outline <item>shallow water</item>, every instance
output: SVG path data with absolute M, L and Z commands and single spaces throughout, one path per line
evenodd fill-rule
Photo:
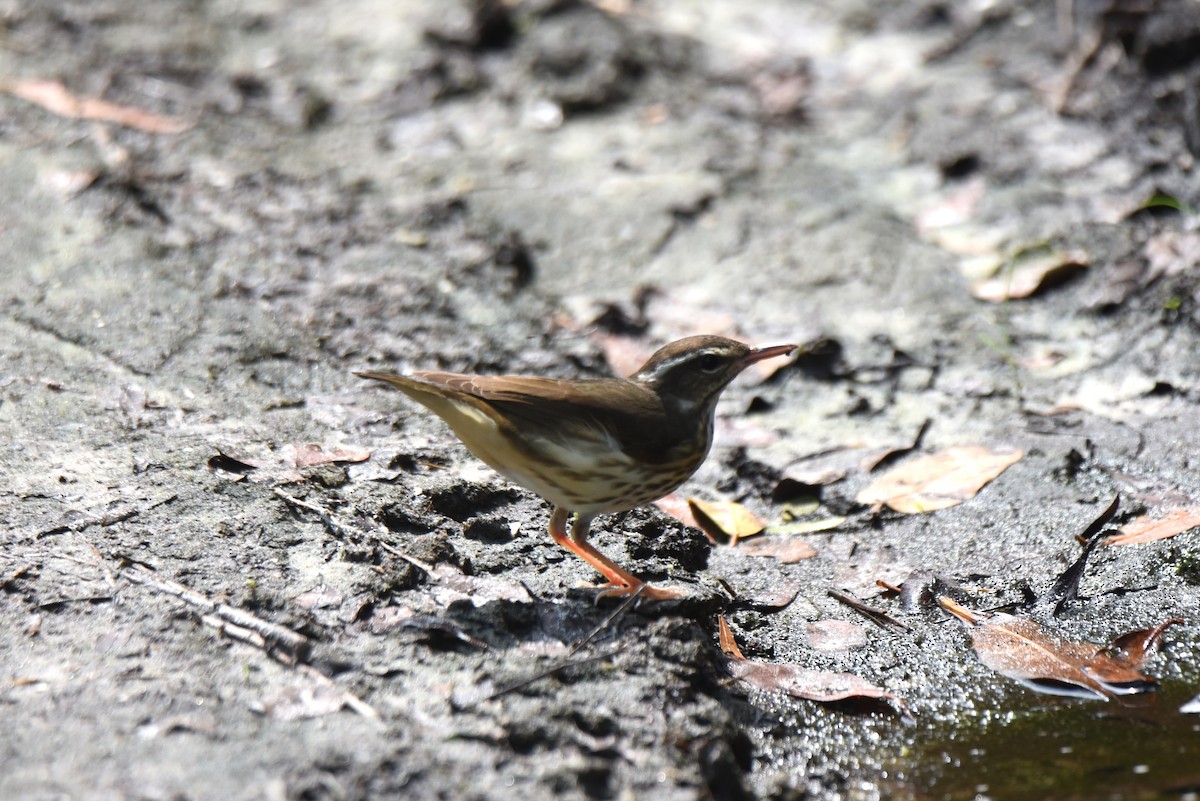
M 1196 693 L 1196 687 L 1168 681 L 1154 694 L 1093 702 L 1023 693 L 1013 695 L 1014 707 L 1003 713 L 980 716 L 976 729 L 930 730 L 919 737 L 918 752 L 890 773 L 897 778 L 900 793 L 919 799 L 1029 799 L 1130 801 L 1167 798 L 1200 799 L 1200 716 L 1177 711 Z

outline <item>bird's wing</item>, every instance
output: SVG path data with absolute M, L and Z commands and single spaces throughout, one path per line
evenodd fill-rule
M 570 398 L 572 387 L 580 382 L 533 376 L 481 376 L 444 372 L 419 371 L 411 374 L 413 378 L 448 390 L 488 401 L 502 401 L 514 403 L 533 403 L 541 400 L 560 401 Z
M 480 376 L 433 372 L 416 372 L 414 377 L 454 392 L 484 401 L 494 410 L 534 437 L 560 442 L 580 438 L 604 441 L 639 461 L 653 464 L 673 459 L 669 451 L 674 444 L 673 433 L 667 426 L 660 399 L 649 389 L 623 379 L 569 380 L 529 376 Z

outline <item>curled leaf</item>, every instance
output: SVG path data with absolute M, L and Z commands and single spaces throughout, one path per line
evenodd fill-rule
M 1058 251 L 1046 247 L 1018 253 L 1006 262 L 995 276 L 975 283 L 971 289 L 971 294 L 978 299 L 993 302 L 1029 297 L 1039 291 L 1062 283 L 1088 266 L 1090 262 L 1088 254 L 1080 250 Z
M 746 507 L 739 503 L 726 501 L 710 502 L 690 497 L 687 502 L 692 516 L 698 526 L 714 543 L 736 545 L 741 539 L 758 534 L 765 528 L 765 523 Z
M 981 488 L 1023 457 L 1021 450 L 994 450 L 981 446 L 960 446 L 933 453 L 903 464 L 885 473 L 857 494 L 856 502 L 878 509 L 885 505 L 904 514 L 925 513 L 954 506 L 975 496 Z
M 1036 691 L 1049 694 L 1106 700 L 1114 696 L 1152 692 L 1157 685 L 1154 679 L 1142 673 L 1141 667 L 1167 627 L 1182 621 L 1171 620 L 1151 629 L 1135 631 L 1119 637 L 1107 649 L 1091 643 L 1066 641 L 1046 632 L 1032 620 L 1001 614 L 984 617 L 943 596 L 937 600 L 940 606 L 967 624 L 975 651 L 983 665 Z
M 238 481 L 261 466 L 260 463 L 234 457 L 220 451 L 210 458 L 207 463 L 208 469 L 218 472 L 228 473 L 234 476 L 233 480 Z

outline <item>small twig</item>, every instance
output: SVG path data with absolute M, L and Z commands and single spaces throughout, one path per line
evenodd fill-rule
M 302 662 L 307 656 L 309 645 L 308 638 L 288 628 L 264 620 L 246 611 L 213 601 L 204 595 L 177 582 L 159 577 L 150 569 L 142 565 L 126 561 L 120 569 L 118 574 L 130 581 L 172 596 L 201 611 L 200 621 L 231 639 L 251 645 L 261 650 L 269 656 L 320 683 L 327 685 L 340 695 L 344 705 L 361 716 L 373 720 L 381 720 L 381 714 L 370 705 L 336 683 L 315 668 Z
M 545 669 L 531 676 L 498 689 L 481 700 L 488 701 L 518 690 L 573 666 L 586 664 L 611 655 L 615 651 L 608 651 L 578 660 L 571 659 L 576 653 L 612 624 L 616 619 L 624 614 L 640 599 L 645 585 L 642 585 L 600 623 L 568 650 L 565 661 Z
M 366 718 L 377 721 L 381 720 L 381 715 L 376 709 L 347 690 L 340 687 L 331 679 L 310 665 L 299 665 L 297 670 L 318 682 L 331 688 L 339 694 L 344 704 L 355 712 Z
M 234 639 L 253 645 L 284 664 L 291 666 L 306 658 L 310 643 L 308 638 L 286 627 L 271 623 L 243 610 L 213 601 L 202 594 L 174 581 L 162 578 L 146 567 L 130 563 L 122 566 L 117 574 L 130 581 L 172 596 L 201 611 L 201 621 Z
M 277 487 L 271 491 L 287 503 L 310 511 L 318 515 L 322 522 L 330 532 L 341 539 L 352 538 L 356 532 L 354 528 L 340 521 L 333 512 L 318 504 L 298 498 Z
M 34 533 L 33 539 L 37 540 L 49 536 L 71 532 L 78 533 L 94 525 L 109 526 L 123 522 L 145 512 L 175 500 L 178 496 L 173 493 L 160 499 L 148 502 L 140 506 L 128 503 L 120 504 L 113 508 L 86 516 L 71 522 L 60 522 L 43 528 Z
M 1035 600 L 1044 604 L 1054 603 L 1053 615 L 1059 615 L 1069 602 L 1077 598 L 1079 587 L 1085 572 L 1088 559 L 1106 534 L 1106 527 L 1118 511 L 1121 495 L 1117 494 L 1103 512 L 1076 538 L 1083 546 L 1082 551 L 1073 563 L 1057 577 L 1044 596 Z
M 546 669 L 527 678 L 506 686 L 484 697 L 481 701 L 489 701 L 523 688 L 543 679 L 554 675 L 568 668 L 591 663 L 615 654 L 615 650 L 607 651 L 577 660 L 564 662 Z
M 279 488 L 273 488 L 273 493 L 289 504 L 315 513 L 321 520 L 331 534 L 340 539 L 352 539 L 363 532 L 359 529 L 343 522 L 331 511 L 319 504 L 301 499 L 291 495 Z M 372 531 L 367 532 L 378 547 L 418 568 L 427 574 L 431 574 L 434 569 L 432 565 L 409 555 L 385 541 L 382 536 L 387 529 L 377 523 Z
M 827 590 L 828 595 L 858 612 L 882 628 L 886 624 L 896 626 L 906 631 L 911 631 L 910 627 L 883 611 L 870 606 L 847 594 L 834 590 Z
M 622 616 L 641 598 L 645 585 L 643 584 L 616 609 L 611 613 L 587 635 L 570 648 L 567 654 L 568 658 L 573 655 L 590 642 L 602 631 L 611 625 L 618 617 Z

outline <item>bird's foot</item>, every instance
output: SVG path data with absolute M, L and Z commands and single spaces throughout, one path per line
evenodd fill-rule
M 680 599 L 688 595 L 685 591 L 677 589 L 656 587 L 642 582 L 634 585 L 622 583 L 610 582 L 597 587 L 597 599 L 614 597 L 619 598 L 625 598 L 636 595 L 636 597 L 659 601 Z

